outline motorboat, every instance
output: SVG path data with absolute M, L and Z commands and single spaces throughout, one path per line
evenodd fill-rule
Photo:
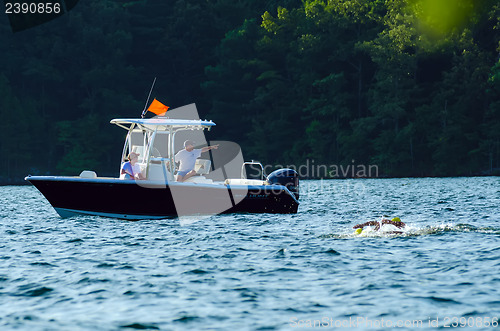
M 109 122 L 127 131 L 120 164 L 120 169 L 127 156 L 132 152 L 139 155 L 137 162 L 145 179 L 122 179 L 118 177 L 99 177 L 94 170 L 84 170 L 77 176 L 36 176 L 28 175 L 25 179 L 35 186 L 45 197 L 59 215 L 64 218 L 76 215 L 91 215 L 135 220 L 144 219 L 158 219 L 174 217 L 198 215 L 213 215 L 223 213 L 297 213 L 299 202 L 299 175 L 292 169 L 278 169 L 266 176 L 263 165 L 256 161 L 245 162 L 238 144 L 224 141 L 210 142 L 205 141 L 205 133 L 216 126 L 215 122 L 196 118 L 174 118 L 170 115 L 151 118 L 119 118 Z M 195 167 L 196 175 L 182 182 L 176 181 L 176 174 L 178 166 L 175 161 L 175 154 L 183 148 L 183 141 L 187 138 L 196 141 L 197 146 L 219 144 L 219 148 L 202 154 L 196 161 Z M 186 108 L 197 110 L 193 103 L 165 114 L 187 113 Z M 250 172 L 254 172 L 260 176 L 249 177 Z

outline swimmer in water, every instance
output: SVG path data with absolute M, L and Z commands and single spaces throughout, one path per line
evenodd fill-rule
M 352 229 L 357 229 L 355 234 L 360 234 L 365 226 L 375 226 L 374 231 L 378 231 L 381 227 L 382 225 L 387 224 L 393 225 L 400 229 L 404 228 L 407 225 L 401 221 L 399 217 L 396 217 L 392 219 L 393 220 L 383 218 L 380 222 L 376 221 L 371 221 L 360 224 L 355 225 Z M 393 231 L 389 233 L 403 233 L 400 231 Z

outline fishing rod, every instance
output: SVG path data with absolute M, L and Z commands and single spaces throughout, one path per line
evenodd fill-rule
M 147 111 L 147 106 L 153 89 L 156 81 L 156 76 L 154 79 L 150 90 L 149 93 L 144 109 L 142 113 L 141 118 L 145 118 L 144 117 Z

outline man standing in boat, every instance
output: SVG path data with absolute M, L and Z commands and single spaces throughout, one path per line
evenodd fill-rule
M 175 156 L 175 161 L 180 163 L 178 171 L 176 177 L 176 181 L 182 182 L 195 175 L 196 171 L 194 170 L 196 159 L 200 157 L 202 153 L 206 152 L 212 149 L 217 149 L 219 145 L 210 146 L 204 147 L 200 149 L 194 149 L 194 142 L 190 140 L 186 140 L 184 143 L 184 149 L 180 150 Z

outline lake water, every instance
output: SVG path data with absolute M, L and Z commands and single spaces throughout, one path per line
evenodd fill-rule
M 444 178 L 301 181 L 302 194 L 299 213 L 294 215 L 240 214 L 215 216 L 187 225 L 181 225 L 178 219 L 142 221 L 134 222 L 96 217 L 77 217 L 62 220 L 37 190 L 30 186 L 0 187 L 0 330 L 128 330 L 141 329 L 174 330 L 294 330 L 308 327 L 331 328 L 384 329 L 391 326 L 403 329 L 430 329 L 435 326 L 479 327 L 486 330 L 498 325 L 500 316 L 500 177 L 479 177 L 475 178 Z M 354 235 L 352 227 L 357 223 L 380 219 L 384 215 L 399 218 L 408 225 L 402 234 L 392 234 L 386 229 Z

